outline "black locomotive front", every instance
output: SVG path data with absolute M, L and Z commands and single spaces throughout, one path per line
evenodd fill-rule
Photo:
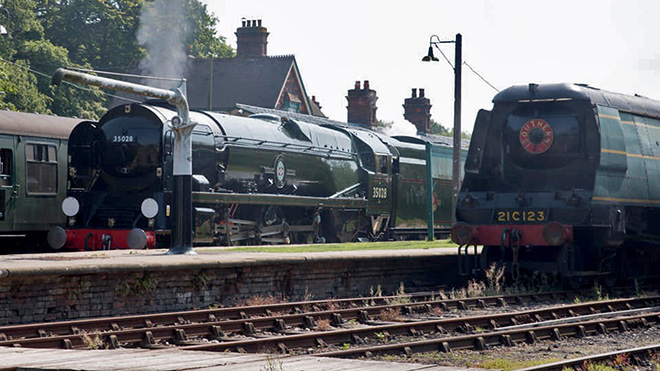
M 67 216 L 67 229 L 59 231 L 60 237 L 56 240 L 68 248 L 92 250 L 119 247 L 141 248 L 155 246 L 155 230 L 164 226 L 167 210 L 159 210 L 165 195 L 163 191 L 163 170 L 166 159 L 163 143 L 163 118 L 157 109 L 150 109 L 140 105 L 127 105 L 112 110 L 97 123 L 83 123 L 76 127 L 70 136 L 69 153 L 68 196 L 63 203 L 63 210 Z
M 465 168 L 466 173 L 459 197 L 456 213 L 458 223 L 452 229 L 452 239 L 460 245 L 484 245 L 482 256 L 482 268 L 493 262 L 507 262 L 516 274 L 521 267 L 533 271 L 552 271 L 556 269 L 558 256 L 562 253 L 562 247 L 569 246 L 590 222 L 590 206 L 600 149 L 594 111 L 587 96 L 567 85 L 546 85 L 541 88 L 534 84 L 509 88 L 495 97 L 493 112 L 481 111 L 476 122 Z

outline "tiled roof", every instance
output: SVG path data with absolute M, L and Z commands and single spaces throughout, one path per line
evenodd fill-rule
M 212 110 L 230 110 L 239 102 L 247 103 L 251 105 L 270 107 L 275 106 L 289 71 L 295 63 L 295 56 L 288 56 L 266 57 L 243 59 L 234 58 L 210 60 L 190 59 L 188 63 L 187 76 L 187 98 L 192 109 L 209 109 L 209 94 L 212 98 Z M 213 87 L 210 92 L 211 83 Z
M 311 112 L 312 110 L 312 115 L 322 117 L 326 117 L 321 110 L 320 106 L 312 99 L 308 99 L 309 103 L 310 101 Z

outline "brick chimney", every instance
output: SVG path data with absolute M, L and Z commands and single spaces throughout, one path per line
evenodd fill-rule
M 262 20 L 248 20 L 242 19 L 242 27 L 238 28 L 235 34 L 237 37 L 237 58 L 252 58 L 265 57 L 267 54 L 267 38 L 269 34 L 266 28 L 262 26 Z
M 378 98 L 375 90 L 370 90 L 369 81 L 365 79 L 363 89 L 360 88 L 360 81 L 356 81 L 354 89 L 348 90 L 347 101 L 348 99 L 348 122 L 362 124 L 368 127 L 373 127 L 377 120 L 376 115 L 376 102 Z
M 408 121 L 415 125 L 419 133 L 430 133 L 430 109 L 432 106 L 429 99 L 425 97 L 425 90 L 421 88 L 419 90 L 419 97 L 417 94 L 417 89 L 413 88 L 412 93 L 410 98 L 406 98 L 404 102 L 404 118 Z

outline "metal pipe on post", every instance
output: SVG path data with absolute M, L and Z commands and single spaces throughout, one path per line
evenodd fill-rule
M 452 227 L 456 222 L 456 212 L 458 199 L 458 195 L 460 190 L 460 177 L 461 173 L 460 168 L 461 140 L 461 96 L 462 92 L 461 88 L 462 72 L 462 35 L 458 33 L 455 40 L 455 59 L 454 72 L 455 78 L 454 85 L 454 124 L 453 147 L 452 187 Z
M 175 223 L 172 233 L 172 245 L 167 254 L 196 254 L 192 247 L 193 226 L 192 219 L 192 143 L 191 136 L 194 123 L 190 123 L 188 102 L 184 94 L 178 89 L 168 90 L 91 75 L 62 68 L 58 68 L 53 75 L 51 83 L 58 86 L 63 81 L 73 82 L 162 99 L 177 107 L 177 117 L 173 118 L 171 123 L 174 134 L 173 162 L 174 190 L 174 203 L 173 213 L 175 217 Z

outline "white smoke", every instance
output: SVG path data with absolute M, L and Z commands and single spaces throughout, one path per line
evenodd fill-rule
M 143 75 L 173 78 L 182 78 L 185 71 L 187 56 L 186 43 L 192 28 L 185 16 L 185 0 L 156 0 L 152 3 L 145 2 L 141 11 L 139 28 L 137 34 L 138 43 L 147 50 L 147 55 L 141 61 L 139 67 Z M 165 88 L 177 87 L 179 83 L 163 81 L 149 81 L 147 85 Z
M 417 132 L 415 125 L 407 121 L 400 121 L 394 122 L 391 126 L 386 129 L 386 133 L 388 136 L 401 135 L 412 136 L 416 136 Z

